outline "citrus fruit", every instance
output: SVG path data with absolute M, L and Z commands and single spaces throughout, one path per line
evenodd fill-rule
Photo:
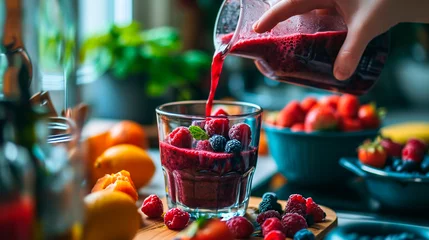
M 103 177 L 98 179 L 96 183 L 91 192 L 95 192 L 103 190 L 118 191 L 126 193 L 136 201 L 138 200 L 138 194 L 133 182 L 128 171 L 123 170 L 115 174 L 107 174 Z
M 142 126 L 132 121 L 122 121 L 114 125 L 109 132 L 106 141 L 107 146 L 109 147 L 121 144 L 129 144 L 134 145 L 141 148 L 146 149 L 149 147 L 148 140 L 145 132 Z
M 86 223 L 84 227 L 84 239 L 89 240 L 97 240 L 101 239 L 106 240 L 111 240 L 124 239 L 122 240 L 132 239 L 138 230 L 140 226 L 141 217 L 138 213 L 137 208 L 133 199 L 125 193 L 114 191 L 100 191 L 87 195 L 84 199 L 86 210 Z
M 154 174 L 155 170 L 155 166 L 152 160 L 146 151 L 136 146 L 129 144 L 121 144 L 109 148 L 103 153 L 98 157 L 94 164 L 94 168 L 95 174 L 98 178 L 105 175 L 123 170 L 128 171 L 131 175 L 132 181 L 134 182 L 136 189 L 138 189 L 148 184 Z

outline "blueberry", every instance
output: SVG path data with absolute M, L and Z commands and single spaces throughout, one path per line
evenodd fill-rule
M 420 166 L 419 165 L 417 162 L 408 160 L 410 161 L 404 161 L 402 165 L 396 169 L 399 172 L 406 172 L 410 173 L 415 171 L 419 171 Z
M 277 201 L 278 199 L 276 194 L 272 192 L 267 192 L 263 194 L 262 199 L 270 199 L 272 201 Z
M 402 159 L 396 158 L 392 161 L 392 166 L 394 170 L 395 168 L 396 170 L 397 166 L 402 165 Z
M 215 152 L 223 152 L 225 148 L 226 142 L 227 142 L 226 138 L 220 135 L 213 135 L 209 140 L 210 144 Z
M 307 229 L 302 229 L 295 233 L 295 234 L 293 239 L 296 240 L 315 240 L 315 237 L 313 233 Z
M 225 149 L 225 152 L 230 153 L 240 153 L 242 149 L 242 147 L 241 142 L 235 139 L 233 139 L 229 141 L 226 143 Z
M 387 166 L 383 169 L 388 172 L 392 172 L 393 171 L 393 167 L 391 166 Z
M 421 171 L 424 173 L 429 173 L 429 155 L 426 155 L 424 159 L 421 164 Z

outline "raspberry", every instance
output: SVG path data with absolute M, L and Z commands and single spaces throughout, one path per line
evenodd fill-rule
M 421 150 L 425 153 L 428 148 L 428 146 L 423 140 L 415 138 L 413 138 L 408 140 L 406 145 L 412 145 Z
M 213 118 L 205 122 L 205 129 L 208 135 L 210 136 L 217 135 L 221 135 L 225 137 L 229 136 L 228 135 L 229 127 L 229 120 L 226 118 Z
M 274 210 L 280 213 L 282 212 L 282 208 L 280 204 L 275 201 L 271 199 L 265 198 L 267 199 L 263 199 L 259 205 L 259 213 L 261 213 L 265 212 L 269 210 Z
M 287 237 L 291 237 L 292 238 L 295 234 L 297 232 L 302 229 L 306 229 L 308 227 L 306 221 L 303 216 L 300 215 L 296 213 L 287 213 L 287 214 L 283 216 L 281 222 L 284 228 L 284 232 L 285 232 Z
M 284 232 L 284 228 L 281 221 L 277 218 L 269 218 L 265 220 L 261 227 L 263 236 L 266 236 L 269 232 L 277 230 L 283 232 Z
M 207 151 L 213 151 L 213 149 L 210 144 L 209 140 L 201 140 L 203 141 L 198 141 L 196 145 L 196 150 Z
M 229 219 L 226 223 L 229 229 L 233 234 L 235 238 L 247 238 L 253 233 L 254 229 L 253 225 L 246 218 L 240 216 Z
M 280 213 L 274 210 L 269 210 L 264 212 L 258 215 L 256 221 L 260 224 L 258 225 L 262 225 L 266 219 L 271 218 L 278 218 L 280 221 L 281 217 Z
M 414 161 L 418 163 L 421 163 L 424 157 L 425 153 L 419 146 L 412 144 L 407 143 L 407 144 L 402 150 L 402 157 L 403 161 Z
M 234 124 L 230 129 L 228 134 L 230 139 L 235 139 L 241 142 L 243 147 L 245 148 L 248 147 L 251 141 L 251 130 L 250 126 L 244 123 L 237 123 L 239 124 Z
M 214 112 L 213 116 L 227 116 L 229 115 L 224 109 L 220 108 L 218 110 Z
M 296 233 L 295 234 L 293 239 L 296 240 L 315 240 L 315 237 L 313 233 L 307 229 L 304 229 L 300 230 Z
M 185 228 L 189 221 L 190 217 L 189 213 L 177 208 L 171 208 L 173 209 L 168 210 L 164 217 L 164 222 L 166 226 L 170 229 L 175 230 L 180 230 Z
M 192 122 L 191 126 L 197 126 L 203 129 L 204 131 L 205 127 L 205 122 L 207 121 L 203 120 L 196 120 Z
M 212 148 L 215 152 L 223 152 L 225 148 L 226 142 L 226 138 L 220 135 L 213 135 L 209 140 L 210 144 Z
M 168 136 L 168 140 L 171 145 L 181 148 L 191 148 L 192 144 L 192 136 L 188 128 L 184 127 L 178 127 L 172 131 Z
M 156 218 L 161 217 L 161 216 L 163 212 L 163 206 L 162 202 L 159 198 L 158 196 L 153 194 L 144 199 L 141 210 L 142 210 L 142 212 L 150 218 Z
M 225 152 L 230 153 L 240 153 L 242 149 L 241 142 L 237 140 L 233 139 L 229 141 L 226 144 L 225 148 Z
M 296 213 L 302 216 L 305 216 L 306 214 L 306 201 L 304 197 L 298 194 L 293 194 L 291 195 L 290 195 L 285 208 L 285 213 Z
M 281 231 L 275 230 L 274 231 L 270 231 L 264 238 L 264 240 L 284 240 L 286 238 L 284 234 Z
M 306 199 L 306 213 L 307 215 L 311 215 L 313 218 L 314 222 L 321 222 L 325 219 L 326 215 L 326 214 L 320 207 L 320 206 L 315 203 L 311 197 L 310 197 Z

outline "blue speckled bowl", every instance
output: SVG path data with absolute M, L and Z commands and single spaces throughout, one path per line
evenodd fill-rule
M 329 233 L 325 238 L 325 240 L 353 240 L 350 234 L 356 233 L 363 236 L 363 235 L 371 237 L 380 236 L 386 236 L 392 234 L 398 234 L 406 232 L 414 234 L 422 240 L 429 240 L 429 229 L 427 228 L 409 225 L 401 224 L 386 223 L 376 222 L 366 222 L 364 223 L 357 223 L 349 224 L 336 228 Z
M 400 210 L 412 210 L 416 211 L 423 210 L 429 210 L 429 176 L 418 176 L 418 177 L 408 174 L 392 172 L 387 172 L 380 169 L 374 168 L 360 163 L 357 158 L 344 158 L 340 160 L 340 164 L 345 168 L 364 178 L 369 193 L 373 198 L 377 200 L 385 207 Z
M 302 185 L 313 186 L 329 184 L 339 184 L 344 182 L 353 175 L 340 166 L 338 162 L 341 157 L 355 157 L 357 148 L 364 140 L 376 138 L 378 130 L 363 131 L 355 132 L 314 132 L 310 133 L 302 132 L 293 132 L 286 128 L 281 129 L 274 126 L 264 125 L 263 127 L 267 136 L 269 150 L 279 170 L 287 179 L 290 182 Z

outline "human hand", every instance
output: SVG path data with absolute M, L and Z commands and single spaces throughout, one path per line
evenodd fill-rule
M 368 43 L 375 37 L 385 32 L 390 28 L 400 22 L 429 22 L 428 15 L 425 9 L 429 9 L 429 1 L 409 0 L 282 0 L 269 9 L 253 26 L 255 32 L 262 33 L 268 31 L 274 27 L 279 23 L 293 16 L 306 13 L 313 10 L 327 9 L 336 11 L 344 20 L 348 28 L 347 37 L 336 59 L 334 66 L 334 76 L 339 80 L 346 80 L 353 74 Z

